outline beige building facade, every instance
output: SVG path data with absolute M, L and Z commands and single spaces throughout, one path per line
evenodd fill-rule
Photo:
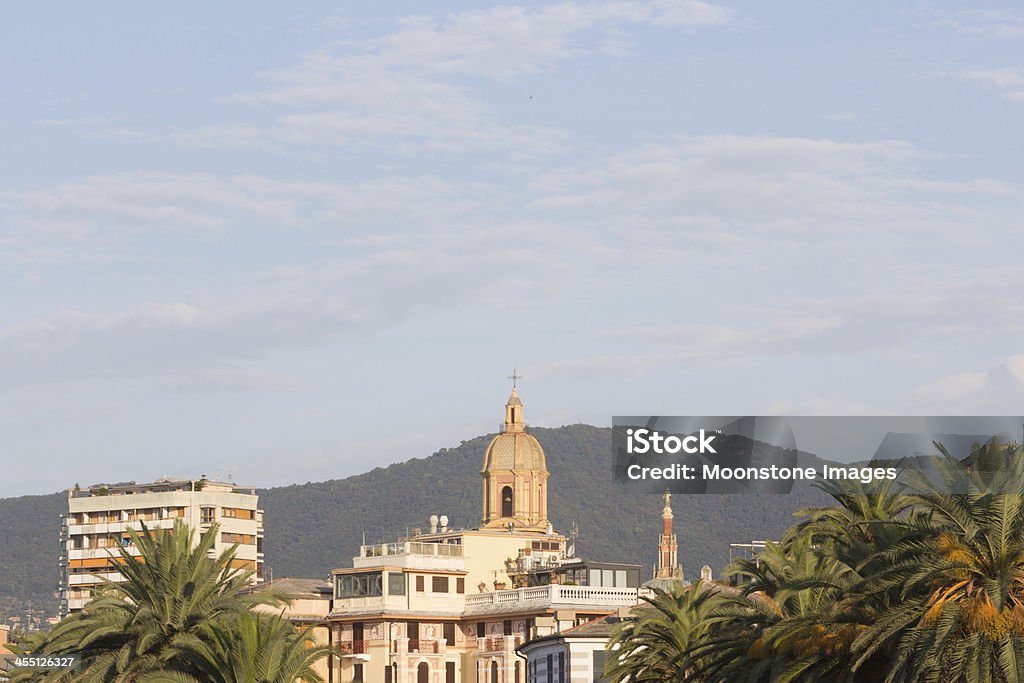
M 62 616 L 81 609 L 105 579 L 117 581 L 121 578 L 116 569 L 120 547 L 135 555 L 137 551 L 132 544 L 129 529 L 140 530 L 143 524 L 150 529 L 169 529 L 180 519 L 201 534 L 216 523 L 219 527 L 215 545 L 216 554 L 238 543 L 233 566 L 238 569 L 253 569 L 255 583 L 263 574 L 263 511 L 259 509 L 255 489 L 202 479 L 196 480 L 177 480 L 165 479 L 149 484 L 123 483 L 68 490 L 68 511 L 63 520 L 60 543 L 63 579 L 60 588 L 60 608 Z

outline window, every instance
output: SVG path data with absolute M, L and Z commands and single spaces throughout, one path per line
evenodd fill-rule
M 445 679 L 446 683 L 456 683 L 456 679 L 455 674 L 456 674 L 454 662 L 446 662 L 445 665 L 446 670 L 445 673 Z
M 363 669 L 364 665 L 360 663 L 355 663 L 353 669 L 353 683 L 362 683 L 364 679 L 363 678 Z
M 449 577 L 445 576 L 434 576 L 432 579 L 432 592 L 437 593 L 449 593 Z
M 247 545 L 254 545 L 256 542 L 256 536 L 249 534 L 243 534 L 226 532 L 222 532 L 222 542 L 226 544 L 235 544 L 235 543 Z
M 430 683 L 430 674 L 429 665 L 425 662 L 421 662 L 417 668 L 417 683 Z
M 514 683 L 521 683 L 521 662 L 518 660 L 516 660 L 514 666 Z
M 204 507 L 206 506 L 200 508 L 201 518 L 200 520 L 202 524 L 209 524 L 215 522 L 215 507 Z
M 482 638 L 486 637 L 486 622 L 477 622 L 476 627 L 476 634 L 478 638 Z
M 245 519 L 249 520 L 254 519 L 255 513 L 253 510 L 236 508 L 228 508 L 226 507 L 222 509 L 222 516 L 226 518 Z
M 603 673 L 607 658 L 607 652 L 604 650 L 596 650 L 592 652 L 593 658 L 593 683 L 603 683 L 608 680 L 603 675 Z
M 501 492 L 501 517 L 512 517 L 514 513 L 513 498 L 513 492 L 511 487 L 505 485 Z
M 547 683 L 554 683 L 553 672 L 553 654 L 548 654 L 546 658 L 547 670 Z
M 425 592 L 425 581 L 424 576 L 420 575 L 416 577 L 416 592 Z
M 336 588 L 335 597 L 340 598 L 377 596 L 382 595 L 382 574 L 378 573 L 354 574 L 340 575 L 336 576 Z
M 388 595 L 405 595 L 406 589 L 405 577 L 403 573 L 399 572 L 388 572 Z
M 393 674 L 391 665 L 386 664 L 384 671 L 384 679 L 385 683 L 393 683 Z
M 443 636 L 447 646 L 451 647 L 455 645 L 455 624 L 451 622 L 446 622 L 442 624 Z
M 456 592 L 459 594 L 465 594 L 465 579 L 461 577 L 456 579 Z
M 565 659 L 565 655 L 564 651 L 560 651 L 558 657 L 558 683 L 566 683 L 566 674 Z
M 507 636 L 511 636 L 513 633 L 513 624 L 512 620 L 505 620 L 503 623 L 503 635 Z
M 492 660 L 490 667 L 490 683 L 498 683 L 498 669 L 497 662 Z

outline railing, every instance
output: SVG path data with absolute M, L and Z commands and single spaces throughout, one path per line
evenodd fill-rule
M 524 642 L 524 636 L 495 636 L 483 638 L 478 638 L 478 647 L 483 652 L 498 652 L 506 649 L 506 645 L 510 648 L 514 649 Z
M 360 557 L 376 557 L 406 555 L 417 555 L 441 557 L 463 557 L 463 547 L 457 544 L 410 542 L 401 542 L 397 543 L 387 543 L 361 546 Z
M 552 585 L 489 592 L 466 596 L 466 611 L 479 610 L 495 606 L 507 606 L 513 604 L 521 604 L 525 606 L 541 604 L 560 604 L 598 606 L 630 606 L 638 604 L 638 588 L 627 588 L 584 586 L 568 586 L 556 584 Z
M 349 655 L 356 654 L 365 654 L 367 649 L 367 641 L 363 640 L 357 640 L 359 641 L 341 642 L 339 646 L 343 654 Z

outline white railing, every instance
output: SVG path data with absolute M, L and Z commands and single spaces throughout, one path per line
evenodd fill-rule
M 639 601 L 638 588 L 593 587 L 587 586 L 549 585 L 544 586 L 489 592 L 466 596 L 466 611 L 476 611 L 496 606 L 505 606 L 517 603 L 525 606 L 549 604 L 614 607 L 636 605 Z
M 360 557 L 374 557 L 408 555 L 413 555 L 439 557 L 463 557 L 462 546 L 457 544 L 410 542 L 400 542 L 396 543 L 386 543 L 361 546 Z

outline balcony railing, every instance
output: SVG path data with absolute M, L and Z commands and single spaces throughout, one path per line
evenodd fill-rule
M 463 557 L 462 545 L 441 543 L 403 542 L 366 545 L 361 546 L 360 557 L 375 557 L 409 555 L 417 555 L 439 557 Z
M 343 642 L 338 645 L 342 653 L 348 655 L 361 654 L 365 654 L 367 650 L 367 640 L 358 640 L 356 641 Z
M 519 605 L 525 608 L 555 604 L 601 607 L 635 606 L 639 601 L 638 588 L 624 588 L 589 586 L 572 586 L 555 584 L 551 585 L 489 592 L 466 596 L 466 612 L 480 611 L 495 607 Z
M 482 638 L 478 638 L 478 647 L 481 652 L 499 652 L 505 650 L 507 646 L 512 649 L 521 645 L 524 641 L 524 637 L 520 635 L 514 636 L 495 636 Z

